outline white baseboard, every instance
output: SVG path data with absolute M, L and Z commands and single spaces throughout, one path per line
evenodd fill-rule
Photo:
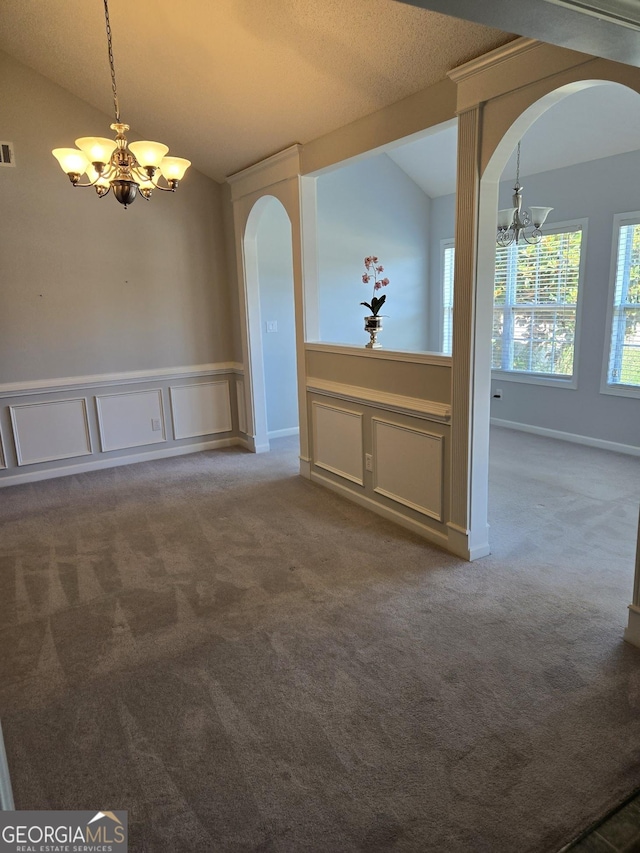
M 299 427 L 290 427 L 292 428 L 280 429 L 282 430 L 269 431 L 267 435 L 270 440 L 272 439 L 291 436 L 295 435 L 299 435 Z
M 466 560 L 471 561 L 487 556 L 491 553 L 488 537 L 489 525 L 485 525 L 480 544 L 470 545 L 470 532 L 449 521 L 447 524 L 448 532 L 448 550 L 452 553 Z
M 582 435 L 505 420 L 491 417 L 490 421 L 491 425 L 512 429 L 542 436 L 570 442 L 634 456 L 640 456 L 640 447 L 610 441 Z
M 300 470 L 300 475 L 307 479 L 311 479 L 311 459 L 300 456 L 299 458 Z
M 0 478 L 0 488 L 78 474 L 90 471 L 104 469 L 143 462 L 168 457 L 184 455 L 218 448 L 241 445 L 246 446 L 242 440 L 236 437 L 230 437 L 185 445 L 165 447 L 155 450 L 123 456 L 108 458 L 99 458 L 91 461 L 36 471 L 25 471 Z
M 354 491 L 312 470 L 310 474 L 311 480 L 339 494 L 349 500 L 413 532 L 432 543 L 444 549 L 449 551 L 448 539 L 447 535 L 439 532 L 421 523 L 379 503 L 367 496 Z
M 624 632 L 624 640 L 630 644 L 640 648 L 640 607 L 631 604 L 628 609 L 629 610 L 628 621 L 628 625 Z

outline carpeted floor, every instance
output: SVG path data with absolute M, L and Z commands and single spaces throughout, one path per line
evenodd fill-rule
M 101 471 L 4 490 L 0 495 L 0 707 L 17 809 L 128 809 L 132 851 L 261 851 L 265 853 L 338 853 L 386 851 L 413 853 L 552 853 L 640 784 L 640 652 L 621 641 L 631 594 L 640 482 L 640 460 L 506 431 L 495 431 L 492 440 L 492 555 L 471 565 L 430 547 L 417 538 L 297 476 L 296 447 L 291 440 L 276 441 L 273 453 L 257 456 L 231 449 Z

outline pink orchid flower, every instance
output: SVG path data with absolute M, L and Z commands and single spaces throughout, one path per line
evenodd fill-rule
M 376 297 L 375 293 L 389 284 L 389 278 L 378 278 L 379 275 L 384 272 L 384 267 L 378 263 L 378 256 L 368 256 L 363 259 L 366 271 L 362 276 L 362 283 L 369 284 L 373 279 L 373 294 L 370 302 L 359 303 L 368 308 L 371 312 L 373 316 L 377 316 L 386 299 L 386 295 Z

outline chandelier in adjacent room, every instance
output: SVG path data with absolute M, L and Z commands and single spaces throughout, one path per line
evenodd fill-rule
M 111 190 L 118 201 L 126 207 L 134 201 L 138 193 L 147 200 L 154 189 L 165 191 L 175 191 L 190 164 L 188 159 L 166 156 L 169 148 L 161 143 L 146 141 L 127 143 L 125 132 L 130 129 L 129 125 L 121 122 L 116 83 L 108 5 L 108 0 L 104 0 L 104 5 L 109 61 L 111 73 L 115 119 L 110 128 L 116 132 L 115 140 L 97 137 L 85 137 L 75 140 L 76 148 L 59 148 L 52 151 L 74 187 L 94 187 L 99 197 L 105 196 Z M 83 174 L 87 175 L 88 183 L 80 183 Z M 165 180 L 164 184 L 160 183 L 160 175 Z
M 519 183 L 520 161 L 520 142 L 518 142 L 517 151 L 517 158 L 516 181 L 514 187 L 514 193 L 512 197 L 512 207 L 498 211 L 497 234 L 497 246 L 502 247 L 510 246 L 513 242 L 518 243 L 522 239 L 529 244 L 537 244 L 542 237 L 541 229 L 548 215 L 554 208 L 548 207 L 531 206 L 528 211 L 522 207 L 523 200 L 522 196 L 523 188 Z

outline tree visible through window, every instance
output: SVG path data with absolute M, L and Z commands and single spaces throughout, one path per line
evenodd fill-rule
M 441 349 L 444 354 L 452 355 L 453 305 L 454 264 L 455 250 L 453 241 L 443 241 L 442 248 L 442 265 L 443 275 L 442 298 L 442 344 Z
M 573 373 L 582 236 L 582 228 L 573 228 L 545 234 L 537 245 L 517 244 L 497 249 L 496 258 L 492 344 L 492 369 L 513 371 L 569 378 Z
M 618 238 L 618 252 L 616 270 L 609 365 L 608 370 L 608 383 L 612 385 L 623 385 L 640 387 L 640 223 L 620 224 Z

